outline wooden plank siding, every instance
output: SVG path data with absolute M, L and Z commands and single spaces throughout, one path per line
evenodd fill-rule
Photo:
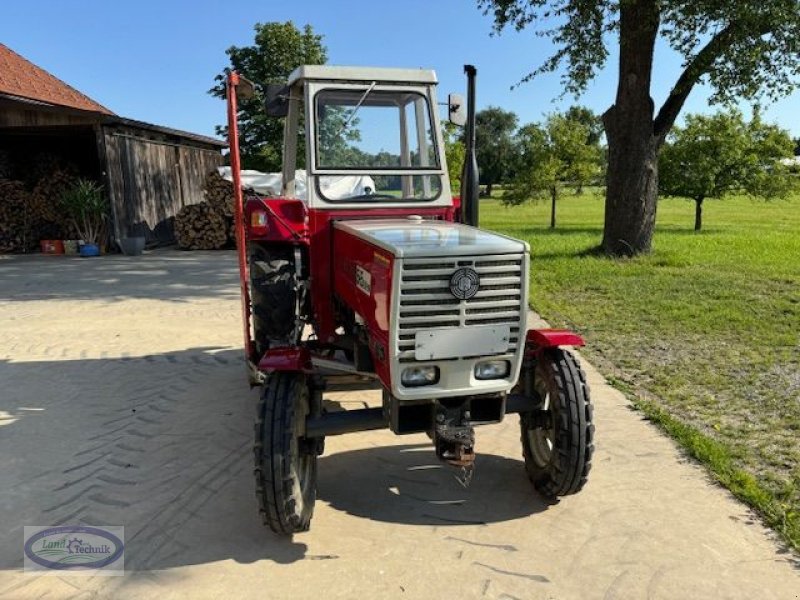
M 39 105 L 28 102 L 16 102 L 0 97 L 0 127 L 26 127 L 88 125 L 99 123 L 104 116 L 99 114 L 71 109 L 63 109 L 59 110 L 53 107 Z
M 174 240 L 173 221 L 175 214 L 184 206 L 203 201 L 203 184 L 207 174 L 222 164 L 223 158 L 218 148 L 204 147 L 199 144 L 190 144 L 169 140 L 167 136 L 125 128 L 109 127 L 103 128 L 108 187 L 115 225 L 115 237 L 124 237 L 134 235 L 144 235 L 149 241 L 170 242 Z

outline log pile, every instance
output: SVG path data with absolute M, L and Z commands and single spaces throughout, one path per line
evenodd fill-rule
M 203 250 L 220 249 L 226 246 L 228 242 L 228 227 L 225 217 L 207 202 L 185 206 L 176 215 L 174 225 L 176 240 L 180 248 L 190 250 Z
M 61 195 L 77 181 L 77 169 L 58 157 L 45 153 L 39 153 L 29 162 L 13 164 L 8 152 L 0 151 L 0 253 L 29 252 L 36 249 L 41 239 L 74 239 L 78 236 L 59 207 Z
M 232 184 L 214 171 L 207 176 L 204 185 L 204 192 L 205 200 L 197 204 L 187 206 L 181 209 L 175 217 L 174 228 L 177 243 L 180 248 L 190 250 L 199 250 L 218 249 L 235 245 L 235 234 L 233 226 L 234 202 Z
M 204 194 L 207 202 L 218 212 L 226 217 L 232 218 L 234 214 L 234 206 L 233 187 L 231 182 L 226 180 L 215 171 L 213 171 L 207 176 L 204 186 Z
M 27 251 L 30 247 L 30 232 L 29 219 L 27 214 L 30 194 L 23 183 L 19 181 L 4 179 L 0 179 L 0 253 Z
M 71 169 L 57 168 L 48 175 L 42 178 L 34 185 L 31 195 L 31 211 L 35 218 L 56 224 L 63 224 L 64 218 L 63 212 L 59 208 L 60 199 L 62 194 L 79 180 Z

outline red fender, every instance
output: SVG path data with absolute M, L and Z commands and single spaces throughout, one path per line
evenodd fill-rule
M 563 346 L 585 346 L 585 341 L 581 336 L 568 330 L 552 329 L 534 329 L 528 331 L 526 335 L 526 351 L 539 351 L 548 348 Z
M 261 358 L 258 364 L 258 370 L 262 372 L 286 371 L 311 373 L 312 369 L 311 355 L 308 349 L 304 347 L 281 347 L 277 348 L 268 349 Z

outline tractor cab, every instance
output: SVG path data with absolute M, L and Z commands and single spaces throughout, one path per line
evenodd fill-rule
M 308 208 L 326 210 L 385 208 L 396 207 L 408 210 L 415 206 L 431 208 L 452 206 L 452 197 L 447 174 L 436 93 L 436 74 L 429 70 L 312 66 L 302 66 L 290 75 L 286 86 L 271 85 L 267 108 L 268 114 L 285 115 L 283 178 L 282 196 L 291 197 L 296 194 L 296 175 L 298 167 L 304 167 L 306 174 L 306 200 Z
M 465 126 L 466 158 L 461 180 L 461 198 L 453 197 L 446 160 L 433 70 L 313 66 L 300 66 L 284 84 L 262 86 L 267 115 L 285 119 L 281 192 L 271 197 L 249 193 L 245 204 L 240 181 L 236 99 L 246 82 L 235 72 L 228 79 L 229 128 L 236 209 L 237 246 L 242 287 L 245 352 L 252 384 L 264 387 L 257 411 L 255 450 L 257 494 L 265 523 L 278 533 L 290 534 L 309 527 L 316 489 L 316 467 L 326 436 L 386 427 L 396 434 L 428 433 L 437 457 L 459 469 L 461 482 L 468 486 L 475 458 L 475 426 L 500 422 L 509 414 L 519 414 L 526 469 L 537 490 L 551 497 L 580 491 L 589 469 L 594 437 L 588 389 L 576 358 L 560 345 L 583 345 L 580 337 L 567 331 L 527 330 L 530 257 L 527 243 L 478 228 L 478 176 L 475 155 L 475 69 L 467 65 L 468 97 L 448 96 L 447 118 Z M 328 411 L 324 398 L 329 391 L 379 389 L 381 405 L 346 411 Z

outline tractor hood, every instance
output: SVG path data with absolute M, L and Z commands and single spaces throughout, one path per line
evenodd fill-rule
M 414 257 L 456 256 L 499 254 L 526 253 L 530 250 L 527 243 L 508 237 L 492 233 L 458 223 L 444 221 L 424 220 L 418 217 L 410 217 L 405 219 L 337 221 L 334 227 L 390 252 L 397 258 Z

